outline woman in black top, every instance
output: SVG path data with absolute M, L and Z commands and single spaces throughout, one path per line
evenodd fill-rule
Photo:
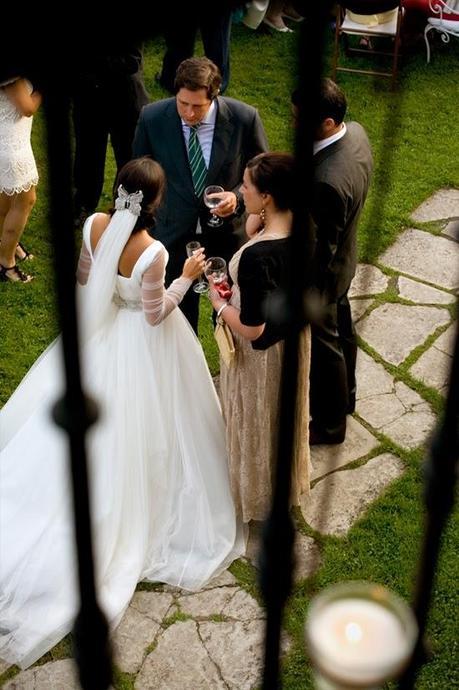
M 214 287 L 209 293 L 214 309 L 231 328 L 236 346 L 236 358 L 228 368 L 222 361 L 220 376 L 223 411 L 226 423 L 231 482 L 236 507 L 245 522 L 252 520 L 263 520 L 266 516 L 271 502 L 276 452 L 283 343 L 283 328 L 275 313 L 279 313 L 289 268 L 290 235 L 293 199 L 293 158 L 290 154 L 272 152 L 258 155 L 249 162 L 245 171 L 241 191 L 249 217 L 246 228 L 249 240 L 231 259 L 229 271 L 233 284 L 231 300 L 225 302 Z M 293 467 L 291 505 L 299 505 L 299 495 L 309 490 L 308 395 L 310 337 L 308 327 L 302 334 L 300 350 L 299 391 L 298 398 L 301 402 L 297 414 L 295 453 Z

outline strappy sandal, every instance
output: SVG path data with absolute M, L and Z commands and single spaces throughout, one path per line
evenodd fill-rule
M 34 255 L 27 250 L 21 242 L 18 242 L 17 245 L 15 253 L 15 257 L 17 262 L 22 262 L 34 259 Z M 23 256 L 18 255 L 18 249 L 19 249 L 23 252 Z
M 28 283 L 33 280 L 33 276 L 27 274 L 22 271 L 16 264 L 11 267 L 6 267 L 0 264 L 0 282 L 8 282 L 6 281 L 17 282 Z

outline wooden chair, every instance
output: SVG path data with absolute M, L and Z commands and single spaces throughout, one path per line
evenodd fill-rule
M 402 23 L 404 11 L 401 0 L 383 4 L 386 11 L 388 8 L 396 10 L 390 20 L 384 23 L 378 23 L 374 25 L 358 23 L 351 18 L 350 10 L 357 4 L 352 2 L 339 2 L 337 9 L 335 39 L 332 74 L 334 81 L 338 71 L 380 76 L 391 78 L 391 87 L 395 89 L 400 49 L 400 40 Z M 360 55 L 371 59 L 375 56 L 384 56 L 392 58 L 392 67 L 390 71 L 384 71 L 380 69 L 369 69 L 345 67 L 339 65 L 341 36 L 345 40 L 346 55 Z M 370 39 L 374 37 L 388 39 L 392 45 L 392 49 L 386 51 L 349 47 L 348 35 Z M 359 13 L 365 15 L 373 15 L 375 11 L 375 3 L 358 3 Z

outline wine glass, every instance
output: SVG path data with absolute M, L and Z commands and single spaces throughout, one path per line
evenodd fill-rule
M 193 289 L 196 293 L 201 294 L 207 292 L 209 289 L 208 285 L 203 279 L 201 274 L 200 279 L 193 285 Z M 199 241 L 192 241 L 186 244 L 186 252 L 188 257 L 192 257 L 197 250 L 201 248 L 201 245 Z
M 222 200 L 222 197 L 214 196 L 210 197 L 210 195 L 219 194 L 223 193 L 224 191 L 223 187 L 216 185 L 211 185 L 204 188 L 203 200 L 206 206 L 210 209 L 216 208 Z M 223 220 L 216 215 L 212 214 L 210 219 L 207 222 L 208 226 L 213 227 L 218 227 L 223 225 Z
M 223 258 L 219 257 L 211 257 L 207 260 L 204 272 L 207 278 L 211 277 L 216 288 L 219 292 L 219 288 L 223 287 L 223 284 L 227 283 L 227 267 L 226 262 Z

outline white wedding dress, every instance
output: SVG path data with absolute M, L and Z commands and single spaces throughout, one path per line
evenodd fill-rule
M 98 599 L 112 626 L 118 623 L 140 580 L 158 581 L 195 591 L 244 553 L 244 540 L 235 515 L 228 475 L 224 428 L 218 400 L 199 342 L 181 311 L 175 307 L 174 284 L 166 293 L 163 284 L 167 252 L 157 240 L 141 254 L 129 279 L 116 274 L 119 257 L 130 233 L 125 230 L 127 209 L 114 214 L 92 257 L 89 240 L 92 218 L 88 219 L 84 230 L 85 252 L 91 264 L 88 285 L 79 288 L 82 299 L 82 359 L 86 391 L 100 403 L 100 420 L 88 435 L 88 459 Z M 61 343 L 59 337 L 39 358 L 0 413 L 0 658 L 26 668 L 55 644 L 70 630 L 78 607 L 67 440 L 51 420 L 50 407 L 62 390 Z M 145 318 L 153 304 L 157 325 L 151 326 Z M 119 235 L 120 222 L 125 238 Z

